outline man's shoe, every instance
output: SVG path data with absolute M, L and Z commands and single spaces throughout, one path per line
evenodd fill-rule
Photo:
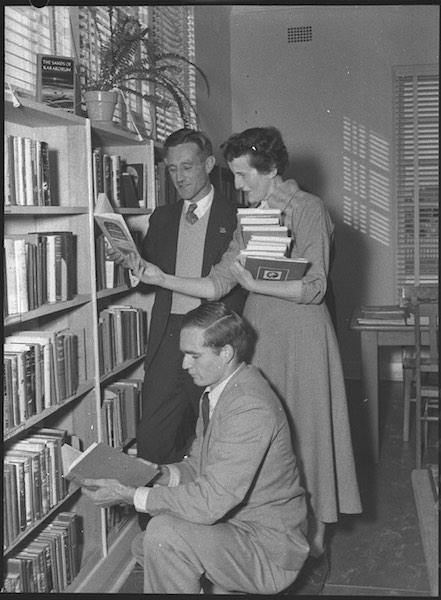
M 329 574 L 329 562 L 326 550 L 318 557 L 308 556 L 297 578 L 289 588 L 284 593 L 284 595 L 319 595 L 322 591 Z

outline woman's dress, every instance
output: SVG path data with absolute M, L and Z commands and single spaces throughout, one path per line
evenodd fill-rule
M 302 191 L 294 180 L 283 181 L 277 176 L 275 190 L 266 200 L 269 208 L 281 208 L 284 223 L 291 230 L 294 241 L 291 256 L 307 258 L 310 265 L 302 281 L 303 289 L 300 303 L 271 296 L 250 293 L 243 314 L 258 334 L 252 361 L 263 373 L 279 396 L 286 409 L 292 432 L 293 441 L 309 502 L 317 519 L 323 522 L 335 522 L 339 513 L 358 513 L 362 511 L 356 477 L 343 373 L 337 339 L 327 307 L 323 300 L 326 290 L 333 226 L 327 210 L 319 198 Z M 214 284 L 217 298 L 223 295 L 236 283 L 229 268 L 243 246 L 241 233 L 238 227 L 228 249 L 220 263 L 213 268 L 209 276 Z

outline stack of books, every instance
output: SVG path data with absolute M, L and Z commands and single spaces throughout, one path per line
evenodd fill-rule
M 399 325 L 410 324 L 411 316 L 407 308 L 396 305 L 371 305 L 367 306 L 361 306 L 360 314 L 357 319 L 357 323 L 363 325 Z
M 250 271 L 255 279 L 278 281 L 301 279 L 308 263 L 305 259 L 290 259 L 289 254 L 292 240 L 289 234 L 287 227 L 281 224 L 281 211 L 277 209 L 248 209 L 238 208 L 238 218 L 241 228 L 245 249 L 240 252 L 241 256 L 245 258 L 245 268 Z

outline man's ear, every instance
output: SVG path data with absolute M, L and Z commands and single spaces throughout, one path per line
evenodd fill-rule
M 210 155 L 206 158 L 205 163 L 205 167 L 207 174 L 211 173 L 214 167 L 216 162 L 216 157 L 215 159 L 214 155 Z
M 235 353 L 234 349 L 230 344 L 226 344 L 222 349 L 221 352 L 226 362 L 230 362 L 234 359 Z

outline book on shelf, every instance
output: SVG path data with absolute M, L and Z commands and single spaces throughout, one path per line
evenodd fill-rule
M 36 100 L 54 108 L 58 108 L 75 114 L 76 98 L 76 83 L 75 62 L 73 58 L 65 56 L 48 55 L 38 53 L 37 59 Z
M 94 442 L 83 452 L 77 451 L 67 444 L 62 446 L 63 470 L 65 478 L 79 485 L 84 478 L 93 479 L 109 478 L 118 479 L 122 484 L 133 487 L 142 487 L 152 482 L 159 474 L 159 470 L 137 458 L 131 457 L 119 450 L 111 447 L 101 442 Z
M 49 150 L 47 142 L 23 136 L 5 134 L 5 173 L 5 206 L 31 206 L 35 205 L 46 206 L 51 204 Z
M 129 207 L 146 207 L 147 200 L 148 180 L 147 163 L 127 163 L 124 167 L 124 176 L 129 175 L 133 182 L 136 192 L 135 199 L 133 194 L 124 197 L 124 206 Z
M 308 263 L 307 259 L 299 258 L 300 259 L 281 257 L 249 256 L 245 256 L 245 268 L 250 271 L 254 279 L 273 281 L 297 280 L 302 278 L 306 270 Z
M 139 252 L 132 235 L 124 219 L 121 215 L 114 212 L 105 194 L 100 194 L 95 208 L 94 217 L 96 222 L 115 252 L 124 258 L 130 253 L 134 253 L 137 257 L 141 258 Z

